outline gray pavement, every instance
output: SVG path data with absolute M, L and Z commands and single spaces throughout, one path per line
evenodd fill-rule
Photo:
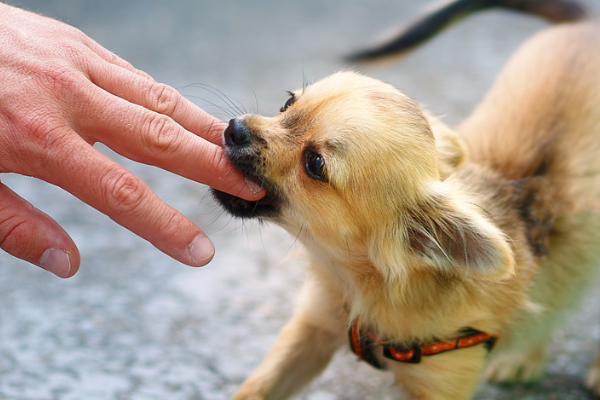
M 159 170 L 126 161 L 100 146 L 107 153 L 138 174 L 164 199 L 205 228 L 215 242 L 217 253 L 212 265 L 196 270 L 176 263 L 102 215 L 55 188 L 33 179 L 3 174 L 2 181 L 61 223 L 77 242 L 83 258 L 80 272 L 73 279 L 63 280 L 0 253 L 0 400 L 80 400 L 227 399 L 264 355 L 293 308 L 294 298 L 303 276 L 303 262 L 298 256 L 293 239 L 276 227 L 234 220 L 218 210 L 204 187 Z M 285 91 L 347 67 L 339 57 L 414 15 L 425 2 L 398 0 L 261 1 L 235 0 L 142 0 L 12 0 L 14 4 L 49 15 L 76 26 L 114 52 L 160 80 L 176 87 L 200 106 L 224 119 L 239 113 L 238 108 L 274 115 L 286 98 Z M 459 122 L 479 100 L 511 52 L 527 37 L 546 25 L 530 17 L 492 11 L 472 18 L 401 61 L 366 69 L 367 74 L 392 82 L 451 123 Z M 600 298 L 597 289 L 579 312 L 575 313 L 566 328 L 556 333 L 548 371 L 539 386 L 510 388 L 483 385 L 478 392 L 477 399 L 592 399 L 581 384 L 600 338 Z M 360 399 L 390 399 L 391 376 L 373 370 L 345 352 L 336 356 L 328 370 L 296 398 L 305 400 Z

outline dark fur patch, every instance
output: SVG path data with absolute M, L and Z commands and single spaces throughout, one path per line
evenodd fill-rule
M 538 257 L 547 255 L 548 251 L 548 240 L 550 232 L 554 224 L 554 219 L 551 213 L 543 204 L 543 200 L 540 195 L 540 185 L 544 184 L 539 177 L 533 177 L 511 182 L 512 184 L 518 190 L 519 196 L 516 203 L 516 207 L 526 227 L 527 238 L 534 255 Z M 549 186 L 548 181 L 544 185 Z

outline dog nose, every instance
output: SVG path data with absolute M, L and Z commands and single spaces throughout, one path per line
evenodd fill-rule
M 250 142 L 250 132 L 243 120 L 239 118 L 235 118 L 230 120 L 227 128 L 225 129 L 224 134 L 225 143 L 229 146 L 234 147 L 240 147 L 247 146 Z

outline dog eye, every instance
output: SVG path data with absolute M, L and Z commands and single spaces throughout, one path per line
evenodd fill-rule
M 280 112 L 285 112 L 295 101 L 295 95 L 293 92 L 289 92 L 287 93 L 291 96 L 280 109 Z
M 316 180 L 326 181 L 326 173 L 325 162 L 322 156 L 313 150 L 308 150 L 305 154 L 305 169 L 308 176 Z

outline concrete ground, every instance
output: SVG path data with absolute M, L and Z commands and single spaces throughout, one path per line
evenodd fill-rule
M 232 220 L 216 207 L 204 187 L 150 167 L 129 162 L 102 149 L 140 175 L 161 197 L 205 228 L 215 242 L 217 254 L 211 265 L 198 270 L 179 265 L 124 229 L 62 191 L 33 179 L 3 174 L 2 181 L 60 222 L 79 245 L 83 259 L 80 272 L 73 279 L 63 280 L 0 253 L 0 400 L 81 400 L 228 399 L 264 355 L 293 308 L 295 294 L 303 276 L 303 262 L 295 256 L 294 239 L 276 227 Z M 285 91 L 349 66 L 340 62 L 341 56 L 416 14 L 424 2 L 404 0 L 307 0 L 221 1 L 199 0 L 103 0 L 11 0 L 15 4 L 61 19 L 78 27 L 105 46 L 160 80 L 180 89 L 189 98 L 223 120 L 240 113 L 240 109 L 273 115 L 286 99 Z M 366 73 L 393 83 L 453 124 L 461 120 L 481 97 L 511 52 L 527 37 L 546 26 L 541 20 L 497 11 L 475 16 L 401 61 L 366 69 Z M 557 333 L 547 373 L 539 386 L 507 388 L 483 384 L 476 399 L 592 399 L 581 384 L 600 338 L 598 290 L 564 329 Z M 295 398 L 306 400 L 392 399 L 390 376 L 368 368 L 346 352 L 337 355 L 325 373 Z

